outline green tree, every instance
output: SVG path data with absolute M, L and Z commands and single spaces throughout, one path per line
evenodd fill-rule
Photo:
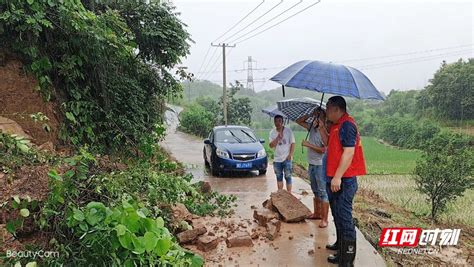
M 474 59 L 471 58 L 466 61 L 460 60 L 455 63 L 449 64 L 443 62 L 440 69 L 435 73 L 433 79 L 430 80 L 431 84 L 425 88 L 423 98 L 421 96 L 419 105 L 425 105 L 425 103 L 420 101 L 427 101 L 428 103 L 433 109 L 437 117 L 453 120 L 465 120 L 474 119 Z
M 236 84 L 231 84 L 229 89 L 227 91 L 227 112 L 228 124 L 245 125 L 250 126 L 251 122 L 252 114 L 252 108 L 250 98 L 246 97 L 237 96 L 238 92 L 243 89 L 243 85 L 237 81 Z M 222 96 L 221 98 L 220 104 L 223 110 Z
M 214 126 L 216 121 L 216 115 L 208 111 L 202 106 L 198 104 L 194 103 L 185 109 L 180 115 L 180 127 L 183 131 L 203 137 L 206 137 Z
M 439 137 L 431 142 L 421 159 L 417 163 L 415 169 L 417 190 L 427 196 L 427 200 L 431 206 L 431 219 L 436 220 L 438 215 L 446 209 L 448 203 L 452 202 L 458 197 L 462 196 L 466 190 L 474 187 L 474 154 L 471 148 L 457 148 L 456 142 Z
M 53 99 L 57 102 L 64 119 L 64 126 L 61 136 L 65 141 L 78 146 L 89 144 L 100 150 L 118 150 L 125 145 L 136 146 L 143 138 L 154 131 L 156 123 L 161 121 L 161 105 L 167 97 L 179 94 L 182 89 L 180 84 L 169 71 L 180 62 L 180 58 L 189 52 L 189 34 L 185 31 L 185 26 L 177 17 L 168 1 L 85 1 L 86 7 L 79 1 L 34 1 L 11 0 L 0 2 L 0 41 L 2 48 L 18 55 L 26 65 L 26 69 L 35 75 L 40 85 L 40 91 L 47 100 Z

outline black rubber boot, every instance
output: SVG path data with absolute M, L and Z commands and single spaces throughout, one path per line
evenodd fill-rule
M 336 227 L 336 241 L 332 244 L 328 244 L 326 245 L 326 249 L 337 251 L 339 250 L 339 240 L 341 240 L 339 232 Z
M 334 244 L 331 245 L 331 244 L 326 245 L 326 249 L 337 251 L 335 253 L 328 256 L 327 261 L 330 263 L 337 264 L 339 263 L 340 247 L 340 243 L 342 239 L 339 232 L 336 227 L 336 238 L 337 238 Z
M 334 264 L 338 264 L 339 262 L 339 253 L 337 252 L 334 254 L 332 254 L 328 256 L 327 261 L 330 263 Z
M 341 245 L 339 266 L 342 267 L 352 267 L 354 266 L 354 262 L 356 255 L 356 240 L 342 240 Z

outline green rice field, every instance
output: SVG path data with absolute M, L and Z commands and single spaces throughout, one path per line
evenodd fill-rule
M 413 176 L 413 171 L 416 165 L 416 161 L 421 155 L 421 151 L 401 149 L 383 144 L 373 137 L 362 136 L 362 143 L 368 171 L 368 175 L 359 177 L 359 186 L 375 192 L 388 201 L 416 214 L 424 216 L 430 213 L 430 208 L 423 195 L 416 190 L 416 186 Z M 474 224 L 474 215 L 465 212 L 469 210 L 474 210 L 474 190 L 472 189 L 465 192 L 464 196 L 449 204 L 445 213 L 441 214 L 440 219 L 445 222 L 452 222 L 473 226 Z M 306 149 L 302 150 L 301 141 L 306 137 L 306 132 L 300 131 L 295 131 L 296 146 L 294 157 L 295 162 L 306 167 Z M 268 140 L 269 130 L 261 130 L 256 132 L 259 138 L 265 138 L 264 145 L 270 156 L 272 156 L 272 151 L 268 145 Z
M 368 137 L 362 136 L 362 143 L 368 171 L 368 174 L 411 174 L 416 164 L 416 160 L 420 157 L 421 152 L 414 150 L 408 150 L 400 149 L 382 144 L 373 137 Z M 294 161 L 300 165 L 307 166 L 306 155 L 307 157 L 307 150 L 305 147 L 302 151 L 301 142 L 306 136 L 306 132 L 302 131 L 295 131 L 296 146 L 294 156 Z M 269 130 L 261 130 L 256 132 L 257 136 L 266 140 L 264 145 L 270 155 L 272 155 L 272 152 L 268 145 L 268 140 Z

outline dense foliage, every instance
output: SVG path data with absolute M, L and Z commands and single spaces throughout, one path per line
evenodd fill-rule
M 224 125 L 223 104 L 223 97 L 221 96 L 218 102 L 209 97 L 200 97 L 187 106 L 184 111 L 180 115 L 180 127 L 183 131 L 203 137 L 207 136 L 212 128 L 217 125 Z M 241 84 L 237 82 L 235 85 L 231 85 L 227 92 L 227 117 L 229 125 L 251 125 L 252 109 L 250 98 L 239 96 L 238 92 L 243 89 Z
M 433 117 L 452 120 L 470 120 L 474 119 L 474 57 L 466 61 L 458 60 L 460 61 L 450 64 L 443 62 L 441 67 L 434 75 L 433 79 L 430 80 L 431 83 L 421 93 L 418 100 L 420 106 L 424 106 L 428 107 L 428 111 Z
M 114 150 L 123 147 L 124 144 L 135 145 L 146 135 L 152 131 L 160 120 L 161 110 L 160 106 L 166 97 L 180 92 L 181 87 L 170 71 L 189 50 L 189 36 L 183 24 L 177 17 L 168 1 L 86 1 L 85 7 L 80 1 L 72 0 L 57 1 L 13 0 L 5 0 L 0 3 L 0 37 L 2 48 L 15 53 L 21 57 L 29 70 L 38 78 L 40 91 L 47 100 L 53 99 L 61 103 L 65 121 L 62 137 L 75 145 L 90 144 L 97 148 Z
M 44 258 L 44 263 L 49 266 L 72 265 L 119 266 L 154 265 L 163 266 L 200 266 L 204 263 L 201 258 L 179 246 L 172 234 L 181 227 L 173 224 L 170 217 L 172 204 L 182 203 L 193 213 L 201 216 L 212 214 L 224 216 L 232 212 L 231 208 L 235 197 L 220 195 L 216 192 L 202 193 L 200 183 L 191 184 L 192 175 L 184 175 L 175 162 L 169 160 L 157 146 L 152 147 L 150 155 L 123 162 L 119 159 L 92 155 L 85 149 L 80 149 L 79 154 L 64 158 L 59 157 L 49 160 L 40 152 L 28 145 L 24 147 L 23 139 L 5 134 L 0 134 L 0 156 L 11 155 L 10 157 L 0 157 L 2 164 L 9 166 L 16 164 L 33 166 L 40 164 L 49 166 L 49 194 L 46 200 L 32 200 L 28 195 L 14 196 L 10 201 L 0 204 L 0 213 L 18 214 L 6 222 L 6 229 L 15 236 L 24 231 L 25 221 L 31 219 L 38 231 L 51 234 L 49 245 L 46 249 L 59 252 L 60 257 Z M 19 259 L 5 257 L 0 254 L 0 259 L 12 264 Z M 16 170 L 2 169 L 10 174 Z M 31 259 L 20 259 L 23 264 Z

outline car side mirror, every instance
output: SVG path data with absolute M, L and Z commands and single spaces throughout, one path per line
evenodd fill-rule
M 211 144 L 210 140 L 208 139 L 204 139 L 204 144 L 208 145 Z
M 263 144 L 264 142 L 265 144 L 265 140 L 263 139 L 259 139 L 259 142 Z

